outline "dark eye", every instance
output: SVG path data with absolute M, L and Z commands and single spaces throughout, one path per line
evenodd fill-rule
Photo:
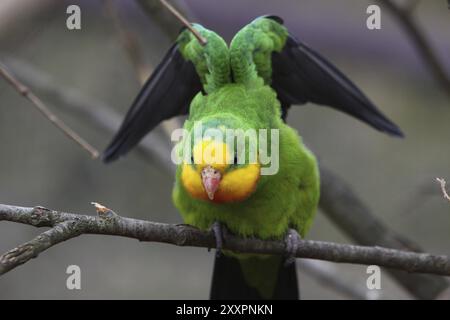
M 236 165 L 238 164 L 238 157 L 236 152 L 234 155 L 234 157 L 233 164 Z

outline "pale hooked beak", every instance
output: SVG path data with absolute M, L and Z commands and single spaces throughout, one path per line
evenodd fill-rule
M 214 196 L 219 186 L 222 177 L 220 172 L 209 165 L 204 168 L 203 168 L 201 172 L 202 182 L 209 199 L 212 200 L 214 199 Z

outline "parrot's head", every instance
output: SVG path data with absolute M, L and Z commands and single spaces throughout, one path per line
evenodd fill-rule
M 256 152 L 252 155 L 249 139 L 239 140 L 235 135 L 237 125 L 231 125 L 222 119 L 213 119 L 202 124 L 199 130 L 202 134 L 189 138 L 190 143 L 188 149 L 191 158 L 185 157 L 181 169 L 181 182 L 189 194 L 194 198 L 217 203 L 238 202 L 247 199 L 256 189 L 260 176 L 261 171 Z

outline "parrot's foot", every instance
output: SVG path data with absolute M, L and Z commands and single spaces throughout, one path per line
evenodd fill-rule
M 295 229 L 289 228 L 284 240 L 286 245 L 285 254 L 286 259 L 284 263 L 286 267 L 287 266 L 295 262 L 296 256 L 295 258 L 296 252 L 300 244 L 301 237 Z
M 222 250 L 226 232 L 227 232 L 226 228 L 221 222 L 217 221 L 212 224 L 211 229 L 214 235 L 216 243 L 216 256 L 219 257 L 222 255 Z

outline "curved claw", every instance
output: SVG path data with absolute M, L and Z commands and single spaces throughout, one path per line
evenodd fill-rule
M 295 262 L 296 257 L 295 256 L 297 250 L 300 244 L 301 237 L 295 229 L 290 228 L 287 232 L 284 240 L 286 245 L 286 254 L 285 252 L 286 259 L 284 263 L 285 267 Z
M 217 221 L 212 224 L 211 229 L 215 237 L 216 245 L 216 257 L 220 257 L 222 255 L 222 251 L 224 240 L 224 236 L 225 232 L 224 231 L 225 227 L 221 222 Z

